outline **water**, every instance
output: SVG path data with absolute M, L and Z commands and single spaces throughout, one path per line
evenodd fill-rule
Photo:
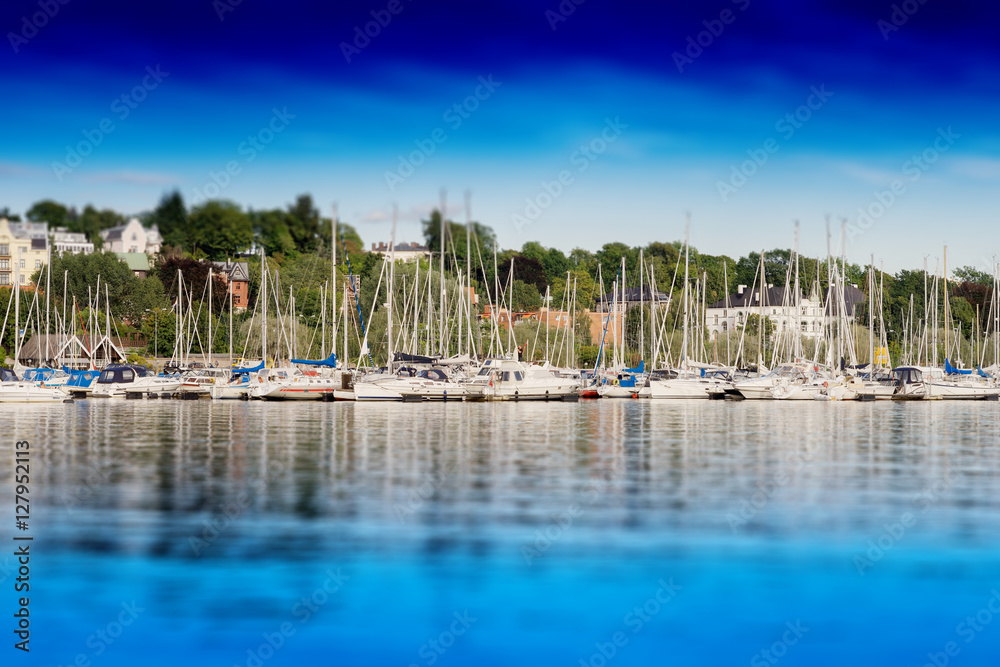
M 726 665 L 995 664 L 1000 648 L 1000 602 L 1000 495 L 1000 405 L 993 403 L 893 403 L 665 402 L 605 400 L 562 404 L 287 404 L 228 402 L 78 402 L 73 405 L 1 407 L 7 452 L 16 438 L 31 440 L 31 664 L 64 665 L 345 665 Z M 16 599 L 10 560 L 0 560 L 2 634 L 10 640 Z M 14 532 L 12 455 L 0 465 L 6 544 Z

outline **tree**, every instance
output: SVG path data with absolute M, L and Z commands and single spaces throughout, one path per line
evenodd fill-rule
M 956 269 L 954 272 L 955 277 L 961 282 L 965 282 L 983 285 L 993 285 L 993 279 L 992 275 L 973 266 L 966 266 Z
M 301 252 L 313 252 L 316 248 L 320 230 L 320 217 L 319 212 L 314 206 L 311 194 L 302 194 L 297 197 L 295 204 L 289 206 L 286 218 L 286 225 L 297 250 Z
M 170 193 L 164 194 L 158 205 L 147 218 L 146 222 L 150 225 L 156 225 L 163 239 L 164 245 L 186 248 L 190 248 L 188 213 L 182 195 L 177 189 Z
M 508 297 L 508 302 L 512 310 L 516 312 L 531 312 L 536 311 L 541 307 L 542 299 L 541 295 L 536 286 L 518 279 L 515 279 L 511 287 L 511 291 Z
M 84 233 L 98 250 L 104 245 L 99 233 L 103 230 L 111 228 L 124 223 L 124 217 L 112 209 L 97 210 L 94 206 L 88 204 L 80 215 L 68 219 L 68 229 L 73 232 Z
M 12 222 L 19 222 L 21 219 L 19 215 L 11 213 L 9 207 L 0 208 L 0 219 L 6 219 Z
M 34 203 L 29 209 L 26 214 L 27 220 L 34 222 L 47 222 L 53 227 L 61 227 L 66 225 L 66 219 L 68 211 L 66 206 L 49 199 L 45 199 Z
M 161 283 L 161 288 L 165 287 L 164 292 L 165 298 L 172 302 L 178 297 L 178 270 L 182 274 L 185 288 L 190 292 L 195 303 L 200 302 L 204 293 L 206 303 L 205 308 L 207 311 L 207 295 L 204 290 L 207 282 L 210 270 L 213 271 L 213 292 L 212 297 L 214 306 L 220 312 L 229 308 L 228 287 L 225 280 L 211 262 L 205 260 L 199 261 L 188 257 L 172 256 L 161 257 L 155 268 L 155 276 Z M 186 300 L 183 306 L 187 307 Z
M 199 249 L 211 259 L 222 260 L 240 251 L 247 249 L 253 242 L 253 226 L 249 216 L 242 211 L 236 204 L 227 201 L 211 200 L 200 206 L 195 207 L 190 213 L 191 235 L 194 248 Z

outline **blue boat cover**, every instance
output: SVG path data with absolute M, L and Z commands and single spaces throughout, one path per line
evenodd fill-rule
M 232 368 L 231 370 L 234 375 L 246 374 L 255 373 L 259 371 L 264 369 L 265 365 L 263 361 L 258 365 L 253 367 L 247 368 Z
M 644 360 L 641 360 L 639 365 L 635 368 L 631 369 L 623 369 L 623 373 L 643 374 L 644 370 Z
M 327 359 L 319 361 L 307 360 L 291 359 L 290 362 L 296 364 L 303 364 L 317 366 L 321 366 L 336 367 L 336 353 L 332 353 Z
M 952 367 L 948 359 L 946 357 L 945 362 L 945 369 L 947 374 L 952 374 L 971 375 L 973 371 L 971 370 L 960 370 Z

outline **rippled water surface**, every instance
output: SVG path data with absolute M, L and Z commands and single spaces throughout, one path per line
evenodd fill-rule
M 13 441 L 31 440 L 32 628 L 30 664 L 159 665 L 586 665 L 725 665 L 997 664 L 1000 643 L 1000 403 L 892 403 L 664 402 L 603 400 L 561 404 L 288 404 L 198 401 L 81 402 L 48 406 L 0 406 L 6 452 L 0 465 L 7 545 L 14 531 Z M 0 556 L 0 634 L 10 640 L 15 606 L 13 556 Z M 7 645 L 3 665 L 19 653 Z

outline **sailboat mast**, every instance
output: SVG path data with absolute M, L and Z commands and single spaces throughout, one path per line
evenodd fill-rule
M 439 326 L 440 346 L 439 350 L 442 357 L 447 356 L 446 350 L 445 333 L 445 290 L 444 267 L 446 236 L 446 190 L 442 187 L 441 196 L 440 219 L 441 217 L 440 232 L 441 236 L 440 243 L 441 252 L 440 275 L 440 299 Z
M 390 267 L 390 273 L 387 294 L 388 294 L 387 303 L 388 310 L 387 317 L 387 361 L 388 371 L 391 376 L 394 372 L 393 359 L 393 342 L 394 280 L 395 258 L 394 251 L 398 212 L 398 206 L 394 203 L 389 255 Z
M 338 206 L 335 202 L 333 205 L 333 214 L 331 222 L 331 258 L 332 262 L 331 275 L 331 320 L 332 328 L 331 353 L 335 351 L 337 339 L 337 326 L 338 320 L 336 312 L 336 299 L 337 251 Z M 347 330 L 345 327 L 345 340 Z

